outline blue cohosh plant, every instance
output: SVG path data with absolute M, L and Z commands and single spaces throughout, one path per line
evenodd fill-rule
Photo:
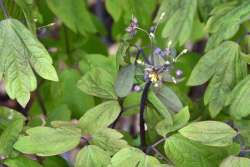
M 0 107 L 0 167 L 113 167 L 237 167 L 250 167 L 250 135 L 249 131 L 250 123 L 250 80 L 248 63 L 250 63 L 250 40 L 249 35 L 250 0 L 104 0 L 0 0 L 0 70 L 0 105 L 8 107 Z M 115 49 L 119 42 L 119 49 L 115 54 Z
M 136 50 L 135 57 L 132 63 L 135 67 L 135 76 L 133 77 L 137 78 L 137 84 L 142 85 L 144 88 L 141 90 L 138 85 L 134 85 L 131 89 L 137 91 L 142 91 L 140 103 L 140 137 L 141 147 L 145 152 L 146 147 L 145 134 L 145 126 L 144 113 L 145 109 L 148 99 L 147 100 L 148 93 L 152 86 L 152 89 L 156 88 L 158 89 L 164 84 L 168 83 L 172 83 L 176 84 L 182 80 L 183 80 L 183 74 L 182 70 L 176 68 L 175 64 L 178 60 L 180 56 L 187 53 L 188 49 L 185 49 L 178 54 L 176 50 L 172 45 L 172 41 L 169 41 L 167 47 L 163 49 L 159 48 L 155 42 L 155 38 L 156 32 L 160 22 L 164 17 L 165 13 L 162 13 L 156 25 L 151 27 L 149 31 L 140 28 L 137 18 L 133 16 L 132 17 L 130 25 L 126 28 L 126 32 L 128 33 L 130 40 L 135 38 L 138 31 L 143 32 L 149 40 L 150 44 L 146 47 L 141 46 L 136 44 L 131 46 L 137 49 Z M 144 77 L 138 77 L 137 74 Z M 147 54 L 144 48 L 147 49 Z M 128 57 L 132 59 L 134 57 Z M 136 71 L 141 71 L 137 73 Z

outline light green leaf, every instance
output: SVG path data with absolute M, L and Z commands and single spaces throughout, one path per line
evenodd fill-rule
M 117 99 L 117 96 L 115 95 L 114 88 L 114 79 L 112 75 L 101 68 L 93 68 L 82 77 L 78 82 L 78 86 L 80 89 L 81 90 L 87 94 L 94 96 L 101 97 L 99 98 L 113 99 Z
M 148 95 L 148 99 L 153 105 L 159 113 L 163 116 L 167 123 L 168 121 L 169 125 L 172 125 L 173 123 L 172 116 L 171 114 L 165 106 L 155 94 L 154 92 L 150 91 Z
M 243 61 L 244 60 L 247 64 L 250 64 L 250 54 L 241 53 L 241 57 Z
M 226 101 L 226 97 L 237 83 L 239 81 L 246 75 L 246 64 L 240 58 L 240 54 L 241 52 L 238 44 L 230 41 L 226 41 L 220 45 L 216 48 L 210 51 L 201 58 L 198 63 L 193 70 L 190 77 L 188 81 L 188 85 L 194 86 L 195 85 L 199 85 L 204 83 L 212 77 L 212 79 L 210 82 L 205 94 L 204 101 L 205 105 L 209 104 L 209 109 L 211 117 L 216 117 L 224 106 Z
M 112 123 L 113 123 L 118 116 L 120 112 L 120 106 L 118 102 L 116 101 L 108 101 L 101 104 L 100 104 L 93 108 L 89 110 L 83 115 L 79 121 L 79 126 L 82 130 L 83 134 L 91 134 L 96 132 L 100 129 L 107 127 Z
M 237 32 L 241 23 L 249 19 L 250 13 L 250 5 L 249 0 L 246 0 L 242 1 L 235 1 L 220 5 L 213 9 L 212 14 L 211 12 L 212 15 L 208 21 L 207 24 L 206 28 L 209 33 L 212 33 L 212 36 L 209 38 L 206 50 L 209 50 L 215 47 L 219 44 L 224 40 L 229 39 Z
M 189 167 L 214 167 L 219 166 L 220 162 L 225 158 L 230 155 L 236 155 L 238 154 L 240 149 L 238 145 L 232 145 L 228 147 L 215 147 L 203 145 L 199 143 L 189 140 L 180 135 L 176 134 L 178 135 L 173 135 L 166 140 L 164 149 L 165 149 L 166 154 L 171 161 L 173 162 L 176 167 L 184 167 L 182 166 Z
M 75 1 L 69 0 L 47 0 L 48 5 L 51 10 L 73 31 L 75 32 L 79 32 L 83 35 L 86 36 L 90 33 L 94 33 L 97 31 L 93 22 L 91 18 L 91 16 L 87 9 L 87 7 L 84 1 L 80 0 L 73 0 Z
M 230 126 L 222 122 L 214 121 L 203 121 L 201 122 L 195 122 L 191 123 L 185 127 L 179 130 L 179 133 L 191 140 L 197 141 L 200 142 L 205 145 L 214 146 L 227 146 L 232 144 L 233 143 L 233 139 L 237 134 L 237 132 L 233 130 Z
M 19 157 L 15 158 L 11 158 L 4 161 L 4 164 L 8 166 L 9 167 L 42 167 L 42 165 L 40 165 L 37 161 L 29 159 L 25 157 Z
M 100 148 L 96 146 L 92 145 L 87 145 L 89 146 L 86 146 L 82 149 L 81 150 L 78 154 L 76 158 L 75 167 L 104 167 L 109 165 L 110 159 L 109 154 Z
M 117 131 L 113 129 L 105 128 L 104 130 L 103 128 L 98 131 L 99 132 L 94 133 L 91 137 L 91 141 L 90 142 L 91 144 L 99 146 L 101 148 L 106 151 L 111 155 L 115 154 L 117 152 L 121 149 L 127 147 L 128 147 L 128 145 L 126 141 L 122 139 L 123 135 Z
M 175 112 L 176 112 L 180 111 L 183 107 L 182 103 L 179 98 L 173 90 L 166 86 L 165 86 L 160 89 L 160 90 L 156 92 L 156 94 L 158 97 L 162 102 L 168 109 L 169 110 Z
M 247 76 L 246 78 L 236 85 L 236 86 L 233 90 L 229 97 L 229 102 L 227 103 L 230 103 L 230 113 L 234 118 L 239 119 L 240 119 L 249 115 L 250 113 L 249 107 L 250 103 L 249 96 L 250 98 L 250 87 L 249 89 L 250 81 L 250 76 Z
M 250 165 L 250 159 L 243 157 L 229 156 L 228 158 L 224 159 L 222 163 L 221 162 L 220 167 L 249 167 Z
M 19 113 L 11 109 L 4 108 L 0 108 L 0 156 L 6 157 L 4 156 L 10 156 L 13 151 L 13 146 L 16 141 L 18 138 L 20 132 L 21 132 L 24 125 L 24 122 L 25 118 Z
M 28 154 L 35 154 L 41 156 L 48 156 L 60 154 L 68 151 L 74 148 L 78 145 L 80 141 L 81 133 L 80 129 L 74 128 L 58 128 L 40 127 L 37 127 L 29 129 L 26 131 L 27 135 L 25 136 L 21 136 L 16 143 L 15 142 L 14 148 L 23 153 Z
M 0 67 L 0 74 L 3 74 L 2 78 L 4 81 L 7 94 L 9 95 L 11 99 L 15 99 L 24 107 L 28 102 L 30 98 L 30 92 L 35 90 L 37 83 L 36 78 L 31 68 L 39 75 L 45 79 L 56 81 L 58 80 L 56 72 L 52 64 L 52 60 L 49 55 L 47 51 L 44 47 L 32 34 L 22 23 L 17 20 L 13 19 L 7 19 L 0 22 L 0 35 L 1 33 L 0 42 L 1 49 L 0 60 L 1 58 Z
M 145 155 L 141 150 L 131 147 L 129 148 L 125 148 L 121 150 L 112 157 L 110 165 L 107 167 L 150 167 L 157 167 L 157 165 L 160 165 L 159 161 L 155 158 L 151 156 Z
M 189 110 L 188 107 L 185 107 L 176 114 L 173 117 L 173 125 L 168 125 L 170 124 L 166 121 L 168 120 L 163 120 L 159 122 L 158 123 L 156 126 L 156 130 L 158 134 L 162 136 L 166 136 L 169 133 L 177 130 L 181 128 L 186 125 L 190 118 Z
M 118 97 L 124 97 L 128 95 L 131 91 L 133 85 L 135 72 L 135 65 L 133 64 L 127 66 L 122 68 L 119 72 L 115 83 L 115 91 Z
M 173 42 L 174 44 L 179 43 L 179 45 L 183 45 L 190 37 L 192 33 L 192 28 L 197 6 L 197 0 L 177 0 L 173 2 L 177 4 L 173 6 L 177 6 L 177 7 L 173 9 L 169 8 L 160 12 L 167 12 L 167 10 L 173 10 L 175 11 L 170 13 L 172 13 L 172 15 L 167 21 L 162 32 L 162 37 L 167 38 Z M 165 2 L 168 3 L 170 2 Z

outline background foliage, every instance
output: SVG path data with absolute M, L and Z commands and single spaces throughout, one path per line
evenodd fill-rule
M 248 64 L 250 63 L 250 0 L 53 0 L 0 0 L 0 106 L 0 167 L 159 167 L 250 167 L 250 80 Z M 151 73 L 158 68 L 163 68 L 161 72 Z

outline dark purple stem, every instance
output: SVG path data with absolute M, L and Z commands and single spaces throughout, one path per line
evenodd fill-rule
M 148 81 L 145 86 L 141 97 L 140 108 L 140 136 L 141 148 L 144 152 L 146 151 L 146 147 L 145 132 L 145 126 L 144 113 L 146 105 L 147 98 L 148 94 L 148 91 L 151 85 L 151 81 Z

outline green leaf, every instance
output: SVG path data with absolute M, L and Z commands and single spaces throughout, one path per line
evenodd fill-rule
M 124 115 L 127 116 L 133 115 L 139 112 L 140 101 L 141 99 L 142 92 L 132 92 L 127 96 L 125 98 L 123 104 L 123 106 L 126 111 L 125 113 L 124 111 Z
M 231 104 L 230 107 L 230 113 L 233 117 L 237 119 L 242 119 L 240 118 L 245 117 L 249 115 L 250 114 L 249 107 L 250 103 L 249 99 L 250 95 L 250 87 L 249 89 L 250 81 L 250 76 L 247 76 L 246 78 L 236 85 L 236 86 L 231 93 L 229 97 L 229 103 Z
M 106 0 L 105 3 L 105 5 L 107 10 L 110 14 L 116 23 L 120 18 L 122 13 L 122 5 L 121 1 L 117 0 Z
M 88 109 L 92 108 L 95 104 L 94 98 L 92 96 L 88 95 L 83 92 L 77 87 L 77 83 L 78 81 L 81 77 L 80 73 L 77 70 L 73 69 L 64 69 L 59 75 L 60 82 L 54 83 L 50 83 L 46 88 L 46 84 L 40 88 L 40 92 L 41 92 L 45 100 L 45 104 L 49 113 L 50 113 L 50 109 L 52 111 L 56 110 L 60 107 L 58 106 L 66 105 L 68 108 L 72 113 L 72 117 L 75 118 L 80 118 Z M 45 93 L 48 92 L 48 94 Z
M 168 125 L 170 124 L 166 121 L 168 120 L 163 120 L 159 122 L 158 123 L 156 126 L 156 130 L 158 134 L 162 136 L 166 136 L 169 133 L 177 130 L 181 128 L 186 125 L 190 118 L 189 110 L 188 107 L 184 107 L 186 108 L 181 109 L 178 113 L 173 116 L 173 125 Z
M 250 64 L 250 54 L 241 53 L 241 57 L 243 61 L 244 60 L 247 64 Z
M 30 98 L 30 92 L 36 90 L 37 81 L 32 69 L 39 75 L 45 79 L 56 81 L 58 80 L 56 72 L 52 64 L 52 60 L 49 55 L 47 51 L 39 41 L 33 36 L 31 32 L 27 30 L 25 26 L 17 20 L 13 19 L 7 19 L 0 22 L 0 31 L 1 37 L 0 43 L 1 49 L 0 60 L 1 58 L 0 66 L 0 70 L 4 81 L 7 94 L 9 95 L 11 99 L 15 99 L 24 107 L 28 102 Z
M 167 123 L 168 121 L 169 125 L 172 125 L 173 123 L 173 122 L 171 114 L 165 106 L 154 93 L 155 92 L 150 91 L 148 95 L 148 99 L 153 105 L 159 113 L 163 116 Z
M 112 75 L 101 68 L 94 68 L 87 72 L 78 82 L 78 88 L 87 94 L 98 97 L 108 99 L 117 99 L 117 96 L 115 95 L 114 88 L 114 79 Z
M 147 0 L 123 0 L 119 3 L 121 3 L 123 11 L 123 13 L 122 15 L 126 24 L 128 24 L 130 21 L 133 14 L 136 18 L 137 18 L 140 25 L 140 27 L 149 27 L 151 23 L 153 12 L 154 12 L 157 5 L 157 1 Z
M 101 148 L 106 151 L 111 155 L 115 154 L 117 152 L 121 149 L 127 147 L 128 147 L 128 145 L 126 141 L 122 139 L 123 135 L 117 131 L 113 129 L 105 128 L 104 130 L 103 128 L 98 131 L 99 132 L 94 133 L 91 137 L 91 141 L 90 142 L 91 144 L 99 146 Z
M 197 4 L 197 0 L 188 0 L 190 1 L 184 0 L 177 0 L 173 2 L 179 7 L 173 9 L 169 8 L 168 8 L 160 12 L 167 12 L 167 10 L 173 10 L 175 11 L 170 13 L 172 13 L 172 15 L 167 21 L 162 32 L 162 37 L 167 38 L 172 41 L 173 41 L 174 44 L 179 43 L 179 45 L 183 45 L 190 37 L 192 33 L 192 30 L 193 22 L 196 12 Z M 164 2 L 167 3 L 171 3 L 169 2 Z
M 113 123 L 118 116 L 120 112 L 120 106 L 118 102 L 116 101 L 108 101 L 101 104 L 100 104 L 93 108 L 89 110 L 83 115 L 79 121 L 79 126 L 82 130 L 82 133 L 85 134 L 91 134 L 96 132 L 100 129 L 102 129 L 107 127 L 112 123 Z
M 25 136 L 21 136 L 16 143 L 15 142 L 14 148 L 23 153 L 28 154 L 35 154 L 39 156 L 48 156 L 60 154 L 68 151 L 74 148 L 79 144 L 81 136 L 81 132 L 80 129 L 74 128 L 58 128 L 40 127 L 37 127 L 29 129 L 26 131 L 27 135 Z
M 188 85 L 193 86 L 202 84 L 212 78 L 207 89 L 205 94 L 204 101 L 205 105 L 209 104 L 209 108 L 210 114 L 213 117 L 217 116 L 224 106 L 226 101 L 226 97 L 237 83 L 239 81 L 246 75 L 246 64 L 240 58 L 240 54 L 241 52 L 238 44 L 230 41 L 226 41 L 220 45 L 216 48 L 210 51 L 201 58 L 193 70 L 190 77 L 188 81 Z
M 107 57 L 103 55 L 99 54 L 85 54 L 82 59 L 79 63 L 79 67 L 81 71 L 81 72 L 85 73 L 89 71 L 92 68 L 99 67 L 110 73 L 115 75 L 116 73 L 116 61 L 115 57 Z
M 212 167 L 219 166 L 220 162 L 225 158 L 230 155 L 236 155 L 238 154 L 240 149 L 238 145 L 234 145 L 227 147 L 215 147 L 203 145 L 199 143 L 189 140 L 177 134 L 178 135 L 173 135 L 166 140 L 164 149 L 165 149 L 166 154 L 171 161 L 173 162 L 176 167 Z
M 43 162 L 43 166 L 46 167 L 69 167 L 69 166 L 66 160 L 63 158 L 59 156 L 49 156 L 51 157 L 47 157 Z
M 228 158 L 224 159 L 222 163 L 221 162 L 220 167 L 246 167 L 250 166 L 250 159 L 243 157 L 229 156 Z
M 183 107 L 182 103 L 179 98 L 173 90 L 166 86 L 165 86 L 160 89 L 160 90 L 156 92 L 156 94 L 158 97 L 162 102 L 168 109 L 169 110 L 175 112 L 176 112 L 180 111 Z
M 90 33 L 94 33 L 97 31 L 93 22 L 91 18 L 91 16 L 87 9 L 87 7 L 84 1 L 80 0 L 73 0 L 75 1 L 67 0 L 47 0 L 48 5 L 51 10 L 64 22 L 66 26 L 70 28 L 72 31 L 81 33 L 82 35 L 86 36 Z
M 92 145 L 87 145 L 89 146 L 86 146 L 82 149 L 81 150 L 78 154 L 76 158 L 75 167 L 101 167 L 108 166 L 110 159 L 109 154 L 100 148 L 96 146 Z
M 208 0 L 210 1 L 204 0 L 198 0 L 198 4 L 199 14 L 200 14 L 202 19 L 204 20 L 202 21 L 207 21 L 207 19 L 208 19 L 213 8 L 227 1 L 225 0 Z
M 116 65 L 118 70 L 119 66 L 119 65 L 124 64 L 124 59 L 126 56 L 126 54 L 128 50 L 130 45 L 128 41 L 127 43 L 127 41 L 125 38 L 124 41 L 120 43 L 119 47 L 116 54 Z
M 156 167 L 161 164 L 159 162 L 156 158 L 146 155 L 140 150 L 132 147 L 129 148 L 125 148 L 121 150 L 112 157 L 110 165 L 107 167 L 148 167 Z
M 20 132 L 21 132 L 24 125 L 24 122 L 25 118 L 19 113 L 11 109 L 4 108 L 0 108 L 0 156 L 6 157 L 11 155 L 13 151 L 13 146 L 16 141 L 18 138 Z
M 115 83 L 115 91 L 118 97 L 124 97 L 128 95 L 131 91 L 133 85 L 135 72 L 135 65 L 133 64 L 127 66 L 122 68 L 119 72 Z
M 63 105 L 59 106 L 55 109 L 52 111 L 48 113 L 47 122 L 50 125 L 51 122 L 54 121 L 70 121 L 71 117 L 71 112 L 67 106 L 66 105 Z
M 233 139 L 237 134 L 237 132 L 233 130 L 230 126 L 222 122 L 214 121 L 204 121 L 200 122 L 195 122 L 191 123 L 185 127 L 179 130 L 179 133 L 185 137 L 189 138 L 188 139 L 200 142 L 205 145 L 214 146 L 227 146 L 232 144 L 233 143 Z
M 35 35 L 36 35 L 36 24 L 34 20 L 35 20 L 36 15 L 34 14 L 38 13 L 37 8 L 36 9 L 34 3 L 33 5 L 33 0 L 30 1 L 30 2 L 27 0 L 15 0 L 15 1 L 22 10 L 26 20 L 27 25 L 30 31 Z
M 33 160 L 27 158 L 22 156 L 21 158 L 21 156 L 16 158 L 11 158 L 4 161 L 4 164 L 8 166 L 9 167 L 42 167 L 42 165 L 40 165 L 37 161 Z
M 212 16 L 210 18 L 207 23 L 206 28 L 209 33 L 212 33 L 212 36 L 209 38 L 208 43 L 205 50 L 209 50 L 215 47 L 219 44 L 224 40 L 229 39 L 234 36 L 239 29 L 241 23 L 249 19 L 250 13 L 250 4 L 248 0 L 244 0 L 246 1 L 235 1 L 220 5 L 218 7 L 214 8 L 212 12 L 211 11 Z

